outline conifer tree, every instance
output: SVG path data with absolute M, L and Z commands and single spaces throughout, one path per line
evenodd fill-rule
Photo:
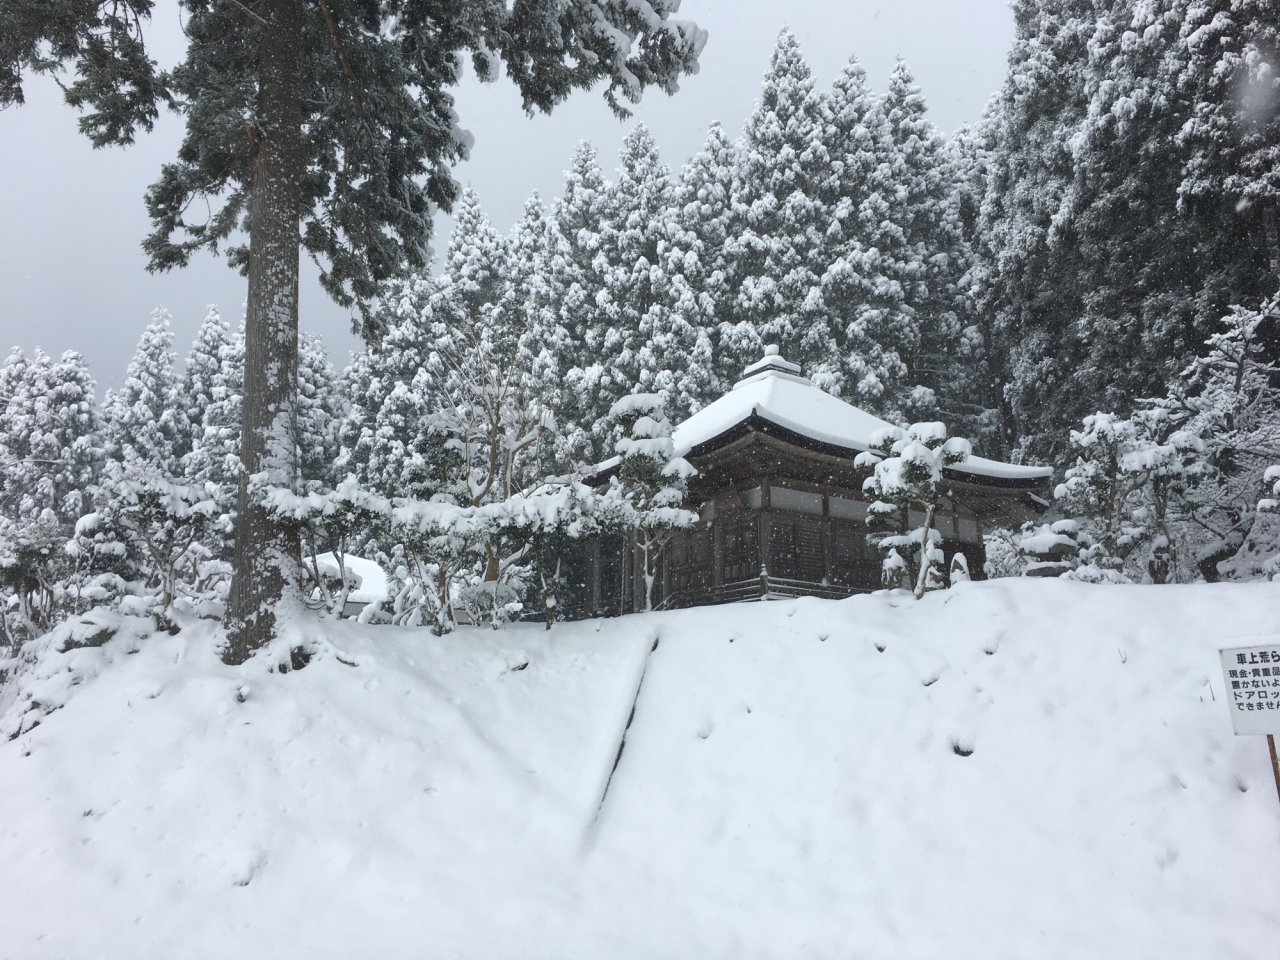
M 885 247 L 893 252 L 891 270 L 914 317 L 913 330 L 903 344 L 908 365 L 907 383 L 913 392 L 906 402 L 908 417 L 919 420 L 936 413 L 936 392 L 955 383 L 955 348 L 960 330 L 956 309 L 960 297 L 958 283 L 964 267 L 959 258 L 959 226 L 951 206 L 944 140 L 927 118 L 925 101 L 906 62 L 899 59 L 891 73 L 888 92 L 880 106 L 893 147 L 892 180 L 896 188 L 887 195 L 892 236 L 885 237 Z
M 298 409 L 299 481 L 304 489 L 320 491 L 335 487 L 341 478 L 335 475 L 334 466 L 339 451 L 338 426 L 346 414 L 346 406 L 337 372 L 329 360 L 324 342 L 317 334 L 303 333 L 299 346 L 299 386 Z
M 103 464 L 102 425 L 95 403 L 93 383 L 82 355 L 68 350 L 57 363 L 38 348 L 30 361 L 16 347 L 0 370 L 0 499 L 5 516 L 20 522 L 32 521 L 50 509 L 61 525 L 73 524 L 91 506 L 88 494 Z
M 1177 89 L 1191 102 L 1191 112 L 1177 132 L 1178 145 L 1186 152 L 1177 193 L 1181 209 L 1212 221 L 1218 227 L 1216 241 L 1232 248 L 1254 275 L 1264 262 L 1270 275 L 1262 295 L 1270 294 L 1280 282 L 1280 84 L 1280 24 L 1270 3 L 1221 0 L 1180 0 L 1176 35 L 1165 58 L 1165 87 Z
M 68 587 L 78 574 L 92 574 L 93 558 L 73 558 L 66 549 L 80 517 L 92 509 L 91 492 L 100 477 L 103 461 L 100 419 L 94 401 L 94 385 L 81 355 L 68 350 L 57 363 L 38 349 L 30 360 L 15 348 L 0 371 L 0 605 L 0 643 L 8 645 L 49 628 L 60 614 L 68 612 Z M 8 616 L 11 600 L 17 602 L 16 621 Z
M 107 393 L 104 403 L 105 447 L 108 458 L 120 462 L 144 463 L 168 478 L 182 476 L 181 459 L 191 450 L 191 429 L 179 384 L 174 369 L 173 337 L 169 316 L 164 310 L 157 310 L 141 337 L 121 388 Z
M 229 330 L 212 304 L 208 310 L 185 361 L 181 390 L 185 416 L 192 429 L 193 446 L 202 436 L 207 410 L 214 401 L 214 392 L 223 375 L 223 367 L 230 344 Z
M 1083 360 L 1081 345 L 1073 335 L 1073 324 L 1080 315 L 1085 292 L 1075 280 L 1079 257 L 1057 217 L 1070 193 L 1075 176 L 1071 143 L 1088 109 L 1085 72 L 1095 19 L 1095 0 L 1017 0 L 1013 5 L 1016 30 L 1006 79 L 995 100 L 988 189 L 982 212 L 982 230 L 991 251 L 985 302 L 1008 355 L 1007 366 L 1002 373 L 1008 405 L 1005 434 L 1016 439 L 1015 458 L 1033 454 L 1053 460 L 1065 460 L 1067 426 L 1079 417 L 1057 425 L 1058 400 L 1068 398 L 1075 370 Z
M 602 219 L 599 264 L 602 288 L 597 300 L 601 354 L 598 359 L 604 370 L 591 415 L 597 422 L 604 419 L 614 401 L 636 389 L 652 393 L 657 376 L 669 390 L 671 369 L 663 364 L 676 358 L 664 355 L 671 322 L 665 301 L 668 283 L 662 265 L 663 223 L 672 202 L 669 169 L 661 163 L 656 142 L 642 123 L 624 137 L 618 176 L 607 191 L 606 216 Z M 655 344 L 660 355 L 644 348 Z
M 839 339 L 849 398 L 870 410 L 900 419 L 907 397 L 908 362 L 915 353 L 916 317 L 905 301 L 901 267 L 894 258 L 901 256 L 903 244 L 894 220 L 894 196 L 899 187 L 898 151 L 879 101 L 869 87 L 863 67 L 853 58 L 838 73 L 830 98 L 831 121 L 824 135 L 831 162 L 824 192 L 832 211 L 832 222 L 824 237 L 822 289 L 826 305 L 840 319 Z
M 560 238 L 539 196 L 536 192 L 525 204 L 522 217 L 515 223 L 507 240 L 506 277 L 503 310 L 522 330 L 522 350 L 527 357 L 527 366 L 522 364 L 521 375 L 527 379 L 526 388 L 530 396 L 536 396 L 547 410 L 563 410 L 565 401 L 563 375 L 573 359 L 572 340 L 558 313 L 559 295 L 553 265 Z M 547 448 L 545 466 L 559 473 L 571 472 L 573 464 L 563 462 L 558 456 L 558 435 Z
M 802 364 L 816 385 L 839 396 L 846 390 L 835 321 L 823 299 L 820 281 L 822 239 L 832 220 L 822 192 L 830 162 L 822 136 L 830 114 L 826 96 L 816 87 L 794 35 L 785 28 L 780 35 L 760 95 L 739 142 L 727 248 L 733 265 L 734 320 L 748 325 L 740 342 L 734 342 L 739 367 L 758 356 L 764 342 L 784 343 L 789 357 Z
M 443 491 L 447 483 L 448 452 L 444 447 L 445 438 L 430 431 L 426 387 L 418 380 L 430 350 L 429 306 L 440 284 L 427 273 L 389 284 L 378 306 L 380 326 L 387 331 L 381 342 L 355 357 L 344 378 L 349 405 L 338 430 L 342 449 L 335 466 L 339 478 L 352 473 L 361 485 L 384 496 L 409 496 L 426 500 Z
M 595 400 L 605 371 L 597 359 L 603 351 L 603 325 L 596 303 L 604 284 L 595 264 L 608 203 L 607 186 L 593 147 L 584 140 L 578 143 L 566 173 L 564 192 L 554 205 L 548 244 L 548 277 L 557 306 L 560 322 L 568 337 L 571 351 L 566 363 L 561 419 L 571 426 L 557 441 L 557 457 L 564 464 L 602 460 Z
M 734 345 L 741 337 L 732 320 L 726 242 L 737 150 L 719 123 L 712 124 L 702 149 L 684 166 L 673 193 L 673 206 L 664 220 L 664 269 L 669 285 L 665 303 L 672 319 L 670 341 L 665 351 L 683 350 L 685 361 L 678 378 L 666 394 L 665 404 L 679 420 L 718 398 L 740 373 L 741 367 L 732 359 L 744 350 Z

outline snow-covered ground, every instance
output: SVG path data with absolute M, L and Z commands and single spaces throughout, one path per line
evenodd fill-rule
M 320 650 L 305 670 L 268 673 L 265 657 L 237 670 L 220 664 L 205 628 L 145 636 L 127 628 L 104 646 L 51 655 L 22 688 L 56 710 L 0 749 L 0 958 L 32 958 L 654 958 L 1251 958 L 1274 957 L 1280 937 L 1280 812 L 1264 738 L 1232 737 L 1215 650 L 1236 638 L 1280 633 L 1280 587 L 1271 584 L 1117 588 L 1049 581 L 1009 580 L 961 586 L 918 603 L 903 595 L 745 604 L 541 628 L 465 629 L 440 640 L 421 630 L 334 623 L 308 627 Z

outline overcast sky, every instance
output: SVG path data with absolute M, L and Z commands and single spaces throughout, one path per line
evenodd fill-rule
M 710 32 L 698 75 L 686 78 L 675 98 L 651 90 L 625 125 L 613 118 L 598 91 L 577 93 L 550 116 L 525 117 L 515 87 L 505 80 L 483 85 L 468 78 L 456 92 L 461 123 L 476 136 L 471 159 L 455 169 L 457 180 L 474 184 L 497 228 L 508 230 L 533 190 L 549 201 L 560 193 L 562 173 L 578 139 L 586 137 L 596 145 L 607 173 L 613 170 L 622 138 L 634 122 L 646 122 L 673 170 L 701 147 L 708 125 L 718 120 L 736 134 L 751 110 L 780 27 L 786 24 L 796 33 L 818 83 L 827 87 L 851 54 L 863 61 L 873 85 L 883 93 L 895 56 L 905 57 L 922 86 L 934 123 L 946 133 L 977 117 L 1002 80 L 1014 22 L 1005 0 L 685 0 L 679 16 L 696 21 Z M 73 348 L 86 354 L 101 393 L 119 382 L 151 310 L 161 305 L 173 313 L 177 353 L 184 355 L 208 304 L 216 304 L 224 318 L 238 323 L 243 313 L 245 281 L 218 259 L 202 254 L 185 271 L 148 275 L 140 243 L 150 228 L 141 197 L 164 161 L 172 159 L 183 130 L 175 118 L 167 117 L 131 148 L 92 151 L 52 81 L 37 79 L 27 84 L 27 105 L 0 113 L 0 349 L 42 347 L 54 355 Z M 316 270 L 304 258 L 301 326 L 324 335 L 335 363 L 341 367 L 357 344 L 347 314 L 326 299 L 315 281 Z M 182 42 L 175 6 L 160 0 L 149 38 L 166 61 L 179 56 Z M 444 249 L 450 222 L 437 220 L 435 247 Z

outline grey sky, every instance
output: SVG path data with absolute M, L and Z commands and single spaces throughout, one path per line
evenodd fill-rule
M 779 30 L 785 22 L 795 32 L 819 84 L 827 87 L 850 54 L 861 59 L 873 84 L 883 92 L 895 56 L 905 57 L 921 85 L 933 120 L 945 133 L 978 116 L 1001 81 L 1014 24 L 1005 0 L 685 0 L 679 17 L 695 20 L 710 32 L 700 74 L 686 79 L 674 99 L 651 91 L 625 125 L 613 118 L 597 92 L 578 93 L 549 116 L 524 117 L 515 88 L 503 79 L 483 86 L 468 77 L 456 93 L 461 123 L 476 136 L 471 159 L 455 169 L 456 178 L 474 184 L 497 228 L 507 230 L 534 189 L 548 202 L 560 192 L 562 173 L 578 138 L 591 139 L 610 172 L 626 129 L 639 120 L 648 125 L 673 170 L 701 146 L 709 123 L 718 120 L 735 134 L 751 110 Z M 32 80 L 26 106 L 0 112 L 0 169 L 5 187 L 0 193 L 0 349 L 42 347 L 53 355 L 74 347 L 86 354 L 101 393 L 119 382 L 151 309 L 164 305 L 174 316 L 177 352 L 184 355 L 208 304 L 216 303 L 225 319 L 240 321 L 245 282 L 221 261 L 202 254 L 188 269 L 164 275 L 147 274 L 140 244 L 149 227 L 141 197 L 181 139 L 181 123 L 167 116 L 132 148 L 93 151 L 76 129 L 76 118 L 50 80 Z M 323 335 L 338 366 L 357 345 L 346 312 L 327 301 L 315 281 L 315 269 L 303 260 L 302 326 Z M 167 58 L 179 55 L 182 41 L 173 5 L 159 3 L 151 33 Z M 440 217 L 434 246 L 443 250 L 450 223 Z

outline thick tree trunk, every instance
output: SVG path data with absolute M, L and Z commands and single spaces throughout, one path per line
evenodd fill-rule
M 251 206 L 249 281 L 246 321 L 241 475 L 228 620 L 229 642 L 223 657 L 229 663 L 240 663 L 272 637 L 275 620 L 274 607 L 285 591 L 300 552 L 296 530 L 271 519 L 250 489 L 249 478 L 261 474 L 269 486 L 292 486 L 296 481 L 296 410 L 297 384 L 300 183 L 305 161 L 301 132 L 300 78 L 301 36 L 305 15 L 299 0 L 266 0 L 260 9 L 265 21 L 259 51 L 258 129 L 248 128 L 254 165 Z

